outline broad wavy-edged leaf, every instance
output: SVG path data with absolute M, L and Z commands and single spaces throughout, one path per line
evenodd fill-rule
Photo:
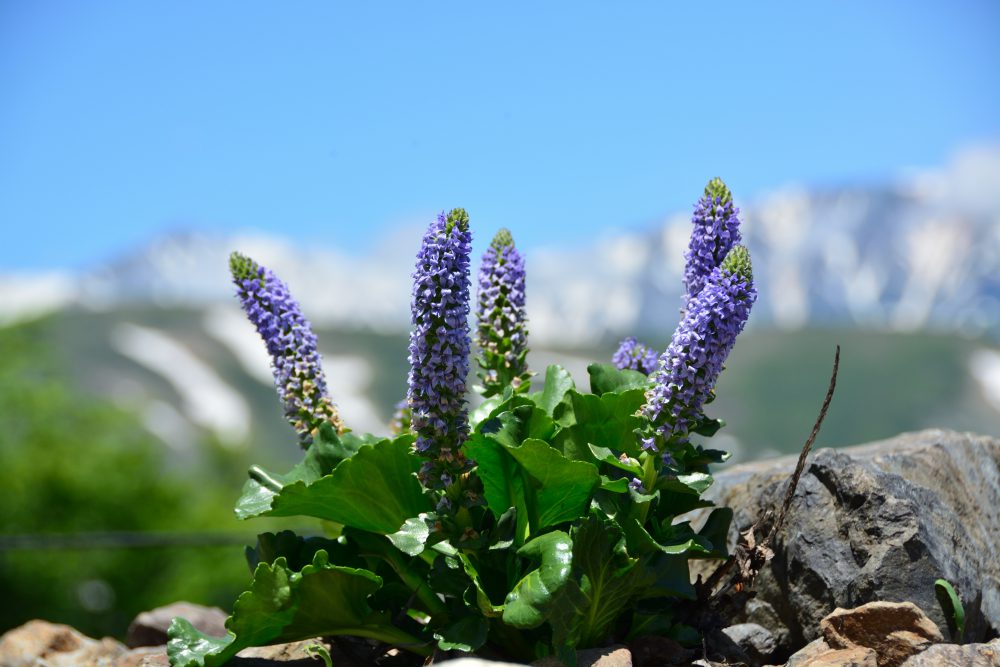
M 520 422 L 509 412 L 498 417 L 505 427 L 493 434 L 476 434 L 464 445 L 468 456 L 477 462 L 477 475 L 483 481 L 485 498 L 491 511 L 499 518 L 512 507 L 516 508 L 516 543 L 523 543 L 527 536 L 547 527 L 566 521 L 571 521 L 585 514 L 592 495 L 600 480 L 597 468 L 589 463 L 569 460 L 543 440 L 529 438 L 520 443 L 512 433 L 518 431 Z
M 626 550 L 624 534 L 614 520 L 592 513 L 583 524 L 573 532 L 572 574 L 557 596 L 551 610 L 549 621 L 553 631 L 553 644 L 558 646 L 585 647 L 606 645 L 616 620 L 625 609 L 629 608 L 655 580 L 654 573 L 646 569 L 638 558 L 630 557 Z
M 658 541 L 634 518 L 622 520 L 621 527 L 625 534 L 629 553 L 640 555 L 650 553 L 659 552 L 670 555 L 685 555 L 706 554 L 711 552 L 711 543 L 706 539 L 695 534 L 689 530 L 682 536 L 671 535 L 669 540 Z
M 339 565 L 360 568 L 365 567 L 365 562 L 358 554 L 355 546 L 345 542 L 314 536 L 305 537 L 297 535 L 291 531 L 286 530 L 278 533 L 265 533 L 258 535 L 256 547 L 246 549 L 246 556 L 251 571 L 255 571 L 260 563 L 273 563 L 279 558 L 284 558 L 288 568 L 297 571 L 312 563 L 318 550 L 326 551 L 329 559 Z
M 445 651 L 454 650 L 469 652 L 479 649 L 486 641 L 489 629 L 489 623 L 486 618 L 478 616 L 466 616 L 433 634 L 438 643 L 438 648 Z
M 387 538 L 396 548 L 410 556 L 419 555 L 424 549 L 426 542 L 430 535 L 430 530 L 425 514 L 421 516 L 407 519 L 399 530 L 394 533 L 387 534 Z
M 718 507 L 711 511 L 702 528 L 698 531 L 698 535 L 708 540 L 712 546 L 712 551 L 706 556 L 712 558 L 724 558 L 728 556 L 728 538 L 729 530 L 734 514 L 733 509 L 728 507 Z
M 650 383 L 649 378 L 644 374 L 638 371 L 629 369 L 620 370 L 611 364 L 590 364 L 587 369 L 590 379 L 591 391 L 598 396 L 610 392 L 622 392 L 632 389 L 642 389 L 644 392 Z
M 573 423 L 566 423 L 553 440 L 553 446 L 562 451 L 567 458 L 595 463 L 598 459 L 590 447 L 603 448 L 619 454 L 623 453 L 637 459 L 641 450 L 634 431 L 643 425 L 643 418 L 635 415 L 646 400 L 642 389 L 632 389 L 621 393 L 606 393 L 600 396 L 572 391 L 567 394 L 572 406 L 572 412 L 567 413 L 567 422 L 571 416 Z
M 536 628 L 547 620 L 554 596 L 558 593 L 570 575 L 573 555 L 573 544 L 568 534 L 562 531 L 555 531 L 540 536 L 528 542 L 517 551 L 518 555 L 538 563 L 538 567 L 530 571 L 518 582 L 507 596 L 503 611 L 503 621 L 508 625 L 522 629 Z
M 371 445 L 362 446 L 354 456 L 339 463 L 332 473 L 311 482 L 293 481 L 269 493 L 264 508 L 264 494 L 259 489 L 244 493 L 237 506 L 237 515 L 241 518 L 256 516 L 309 516 L 336 522 L 342 525 L 385 535 L 399 532 L 407 520 L 433 509 L 431 501 L 426 497 L 415 475 L 420 465 L 420 460 L 409 452 L 413 436 L 407 435 L 391 440 L 383 440 Z
M 341 461 L 351 458 L 361 447 L 379 441 L 374 436 L 368 435 L 358 436 L 350 432 L 339 436 L 329 423 L 323 423 L 319 429 L 312 443 L 305 453 L 303 460 L 285 474 L 273 473 L 257 466 L 251 467 L 249 473 L 250 478 L 246 483 L 236 509 L 237 515 L 241 518 L 257 516 L 269 509 L 272 499 L 285 486 L 300 481 L 309 484 L 330 473 Z
M 407 645 L 418 652 L 427 653 L 426 647 L 415 638 L 393 625 L 388 614 L 373 611 L 367 600 L 382 584 L 381 578 L 366 570 L 330 565 L 325 551 L 318 551 L 312 563 L 298 572 L 291 571 L 282 557 L 273 564 L 262 563 L 257 567 L 250 589 L 237 599 L 232 616 L 227 621 L 228 636 L 222 639 L 205 636 L 182 618 L 175 618 L 168 631 L 169 640 L 167 652 L 173 667 L 215 667 L 223 664 L 244 648 L 302 640 L 320 636 L 351 635 Z
M 560 365 L 551 365 L 547 367 L 543 389 L 530 395 L 531 399 L 554 420 L 559 421 L 563 413 L 570 407 L 566 394 L 571 390 L 575 389 L 575 384 L 569 372 Z

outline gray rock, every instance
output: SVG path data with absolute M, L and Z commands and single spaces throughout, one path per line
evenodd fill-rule
M 216 607 L 208 607 L 187 602 L 178 602 L 141 613 L 132 621 L 127 630 L 126 643 L 129 647 L 152 646 L 159 646 L 167 643 L 167 630 L 175 617 L 185 618 L 199 631 L 214 637 L 224 637 L 227 633 L 225 626 L 227 615 L 224 611 Z
M 733 642 L 737 644 L 754 664 L 759 664 L 768 661 L 778 647 L 776 638 L 769 630 L 755 623 L 741 623 L 727 627 L 723 631 Z
M 953 644 L 939 644 L 931 647 L 919 654 L 911 657 L 903 663 L 901 667 L 1000 667 L 1000 638 L 985 644 L 981 643 L 961 645 Z
M 967 623 L 965 641 L 982 641 L 1000 624 L 1000 517 L 1000 439 L 934 429 L 866 445 L 836 450 L 822 449 L 810 457 L 784 524 L 773 545 L 776 555 L 758 580 L 759 599 L 771 605 L 790 634 L 783 650 L 792 650 L 819 636 L 819 621 L 837 607 L 852 608 L 871 601 L 915 602 L 941 628 L 947 624 L 934 595 L 934 580 L 944 577 L 954 585 L 965 605 Z M 718 504 L 732 506 L 736 512 L 732 536 L 781 503 L 795 456 L 721 469 L 711 493 Z

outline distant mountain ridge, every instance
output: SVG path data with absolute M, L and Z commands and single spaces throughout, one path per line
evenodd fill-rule
M 946 168 L 913 176 L 898 185 L 815 190 L 788 188 L 742 206 L 744 242 L 750 247 L 760 298 L 750 323 L 755 327 L 858 326 L 871 329 L 901 331 L 934 330 L 1000 337 L 1000 150 L 980 150 L 961 155 Z M 285 239 L 255 235 L 224 237 L 188 232 L 162 237 L 139 251 L 81 275 L 50 275 L 0 278 L 7 286 L 0 300 L 0 321 L 22 318 L 34 308 L 43 311 L 75 305 L 98 310 L 130 305 L 201 306 L 233 299 L 225 258 L 237 248 L 273 268 L 290 286 L 311 319 L 321 326 L 399 332 L 408 329 L 410 277 L 420 231 L 410 237 L 389 239 L 369 257 L 348 256 L 334 249 L 298 248 Z M 690 228 L 689 214 L 675 214 L 650 230 L 605 234 L 580 250 L 528 249 L 528 304 L 532 339 L 544 344 L 589 345 L 634 333 L 662 337 L 676 325 L 682 292 L 683 258 Z

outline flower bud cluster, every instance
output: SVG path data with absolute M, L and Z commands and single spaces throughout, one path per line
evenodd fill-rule
M 344 428 L 335 406 L 329 397 L 316 339 L 296 300 L 292 297 L 286 284 L 277 278 L 273 272 L 240 253 L 233 253 L 230 258 L 230 269 L 242 307 L 264 341 L 271 358 L 276 389 L 283 403 L 285 417 L 299 435 L 300 445 L 308 447 L 321 424 L 328 421 L 339 434 Z
M 531 375 L 527 367 L 527 332 L 525 308 L 525 271 L 523 258 L 516 248 L 509 230 L 501 229 L 496 235 L 483 257 L 478 277 L 477 320 L 477 342 L 481 353 L 477 360 L 481 368 L 480 376 L 484 396 L 488 397 L 502 393 L 505 387 L 510 386 L 518 393 L 529 389 Z
M 421 481 L 430 488 L 445 489 L 472 466 L 460 451 L 469 431 L 465 394 L 469 363 L 470 338 L 468 325 L 471 239 L 468 216 L 463 209 L 454 209 L 446 215 L 442 213 L 428 228 L 417 256 L 412 297 L 412 329 L 409 346 L 408 402 L 411 410 L 412 429 L 417 435 L 415 450 L 428 458 L 420 472 Z
M 689 430 L 699 418 L 702 406 L 709 398 L 726 359 L 733 347 L 737 336 L 744 327 L 756 297 L 749 254 L 744 246 L 733 246 L 720 267 L 714 268 L 703 289 L 688 302 L 688 306 L 668 348 L 660 358 L 658 370 L 652 375 L 653 386 L 647 393 L 643 411 L 654 427 L 655 436 L 643 440 L 643 448 L 666 453 L 666 444 L 670 439 L 685 440 Z
M 654 372 L 657 368 L 658 354 L 655 350 L 640 342 L 634 337 L 628 337 L 621 341 L 619 348 L 612 357 L 612 363 L 620 370 L 635 370 L 648 375 Z
M 696 205 L 692 220 L 694 227 L 685 257 L 686 261 L 685 278 L 687 300 L 694 298 L 704 287 L 714 269 L 720 265 L 733 246 L 740 242 L 741 237 L 739 229 L 739 211 L 733 204 L 731 192 L 721 179 L 713 178 L 705 187 L 704 194 Z

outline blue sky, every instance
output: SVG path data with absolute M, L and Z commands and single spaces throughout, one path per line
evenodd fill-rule
M 940 2 L 630 3 L 308 2 L 137 2 L 2 0 L 0 12 L 0 270 L 90 267 L 172 229 L 257 230 L 280 233 L 304 244 L 335 245 L 363 253 L 393 227 L 427 219 L 443 208 L 466 206 L 483 244 L 498 226 L 509 226 L 521 246 L 582 242 L 603 229 L 648 227 L 669 212 L 689 209 L 709 176 L 722 175 L 740 199 L 792 182 L 821 186 L 888 181 L 906 167 L 939 165 L 957 148 L 1000 138 L 1000 1 Z

